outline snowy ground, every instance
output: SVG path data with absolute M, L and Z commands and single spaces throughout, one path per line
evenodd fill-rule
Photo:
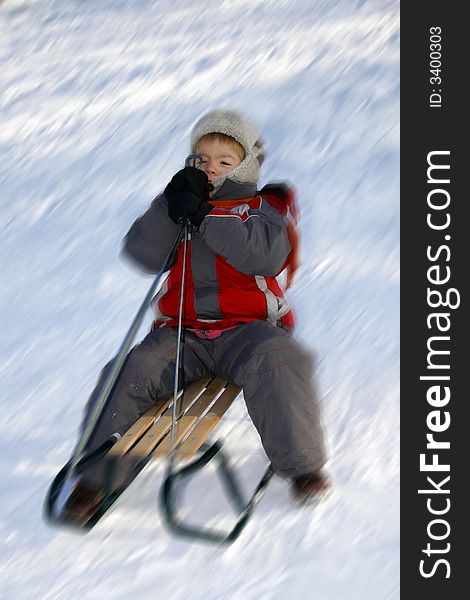
M 6 0 L 0 4 L 0 119 L 1 345 L 0 356 L 1 598 L 27 599 L 180 598 L 254 600 L 308 598 L 323 600 L 396 600 L 399 596 L 399 292 L 398 127 L 399 109 L 399 25 L 397 1 L 303 0 L 209 0 L 197 3 L 186 0 Z M 104 362 L 115 352 L 151 281 L 118 258 L 121 237 L 186 158 L 189 127 L 202 112 L 219 105 L 241 109 L 261 126 L 268 150 L 262 181 L 286 178 L 296 184 L 302 217 L 303 266 L 289 298 L 297 309 L 299 338 L 315 350 L 334 489 L 331 497 L 314 510 L 292 507 L 287 484 L 276 478 L 240 540 L 226 550 L 176 540 L 164 530 L 155 503 L 163 469 L 157 465 L 146 469 L 103 521 L 86 537 L 48 527 L 41 518 L 42 503 L 51 480 L 71 452 L 83 405 Z M 219 427 L 249 490 L 267 462 L 241 401 Z M 209 519 L 220 503 L 217 493 L 203 506 L 206 488 L 213 488 L 211 472 L 192 483 L 187 500 Z

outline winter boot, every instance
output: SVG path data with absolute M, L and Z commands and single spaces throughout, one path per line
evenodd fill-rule
M 329 479 L 321 471 L 317 471 L 292 478 L 292 493 L 294 498 L 302 504 L 306 504 L 315 503 L 328 492 L 331 486 Z
M 92 485 L 84 481 L 79 480 L 73 489 L 64 507 L 63 514 L 64 519 L 70 521 L 86 523 L 96 511 L 104 498 L 105 494 L 103 489 Z

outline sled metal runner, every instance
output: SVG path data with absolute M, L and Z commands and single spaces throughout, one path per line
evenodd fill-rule
M 241 391 L 238 387 L 220 378 L 215 377 L 194 382 L 178 397 L 176 409 L 177 420 L 173 436 L 175 462 L 184 464 L 168 471 L 161 490 L 160 504 L 166 523 L 173 532 L 184 536 L 217 543 L 230 543 L 240 535 L 272 475 L 272 470 L 269 466 L 249 501 L 244 500 L 220 442 L 209 445 L 206 441 L 209 435 Z M 91 516 L 85 521 L 68 521 L 55 514 L 54 507 L 66 479 L 69 465 L 65 465 L 53 481 L 46 500 L 45 513 L 49 521 L 55 524 L 75 527 L 87 533 L 97 523 L 138 474 L 151 460 L 166 457 L 170 450 L 170 432 L 172 425 L 172 397 L 158 402 L 151 408 L 113 445 L 109 442 L 80 459 L 77 464 L 77 473 L 83 467 L 98 463 L 102 463 L 106 478 L 105 497 Z M 237 520 L 232 530 L 226 533 L 187 526 L 179 518 L 176 503 L 177 485 L 208 464 L 213 458 L 216 462 L 217 471 L 222 478 L 223 485 L 238 516 Z

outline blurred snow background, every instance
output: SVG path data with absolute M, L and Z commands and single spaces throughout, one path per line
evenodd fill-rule
M 196 3 L 185 0 L 5 0 L 0 6 L 0 250 L 1 262 L 0 311 L 2 342 L 0 348 L 0 492 L 1 498 L 0 597 L 19 599 L 188 598 L 256 600 L 293 598 L 390 600 L 399 598 L 399 170 L 399 4 L 394 0 L 212 0 Z M 155 504 L 163 468 L 155 464 L 145 470 L 88 537 L 48 527 L 41 518 L 42 503 L 51 480 L 72 451 L 83 406 L 101 368 L 117 348 L 152 280 L 119 259 L 120 241 L 130 226 L 185 160 L 191 124 L 205 111 L 220 105 L 241 110 L 261 126 L 268 152 L 261 183 L 285 178 L 296 185 L 300 209 L 303 265 L 289 297 L 297 312 L 297 336 L 315 351 L 334 491 L 316 510 L 295 508 L 286 482 L 275 479 L 242 537 L 228 550 L 176 540 L 163 527 Z M 251 490 L 267 461 L 241 401 L 237 402 L 220 427 L 247 491 Z M 214 476 L 207 472 L 191 484 L 186 501 L 206 516 L 222 511 L 220 496 L 204 499 Z

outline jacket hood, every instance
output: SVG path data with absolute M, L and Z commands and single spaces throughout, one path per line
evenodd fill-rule
M 216 194 L 228 178 L 236 183 L 246 183 L 257 184 L 260 174 L 260 167 L 264 160 L 264 152 L 263 143 L 258 129 L 249 121 L 238 112 L 224 109 L 217 109 L 207 113 L 196 122 L 191 133 L 191 153 L 195 153 L 198 141 L 205 135 L 211 133 L 220 133 L 232 137 L 242 146 L 245 152 L 245 159 L 231 171 L 214 179 L 212 184 Z

